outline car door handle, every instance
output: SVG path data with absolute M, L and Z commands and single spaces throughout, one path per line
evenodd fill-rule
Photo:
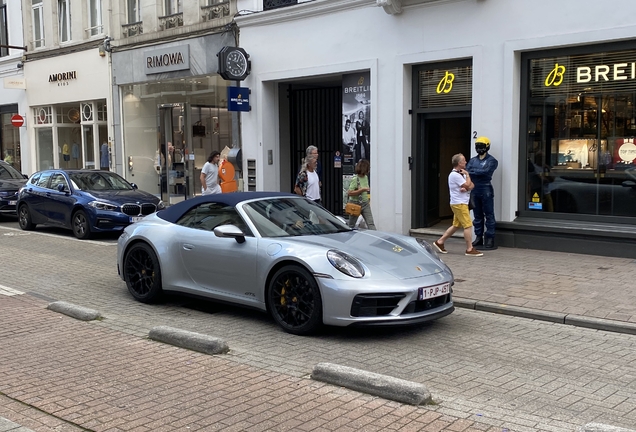
M 190 244 L 183 244 L 183 249 L 188 250 L 193 250 L 194 248 L 194 246 Z

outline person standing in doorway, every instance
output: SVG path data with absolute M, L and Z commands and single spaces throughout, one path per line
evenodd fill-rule
M 202 195 L 207 195 L 221 193 L 222 191 L 219 182 L 219 169 L 218 165 L 220 157 L 220 153 L 217 151 L 213 151 L 208 158 L 207 162 L 204 165 L 201 172 L 200 178 L 202 186 Z
M 452 156 L 452 163 L 453 169 L 448 177 L 448 182 L 450 194 L 450 206 L 454 216 L 452 224 L 439 239 L 434 242 L 433 244 L 437 251 L 443 254 L 448 253 L 444 245 L 445 241 L 449 238 L 461 227 L 464 231 L 464 237 L 466 244 L 465 256 L 483 256 L 483 253 L 475 249 L 472 244 L 472 223 L 468 207 L 471 191 L 474 187 L 470 174 L 466 170 L 466 159 L 462 153 Z
M 319 154 L 318 149 L 315 145 L 311 145 L 306 148 L 306 156 L 314 155 L 317 161 L 316 169 L 316 173 L 318 174 L 321 188 L 322 186 L 322 167 L 319 158 Z
M 295 183 L 294 192 L 299 195 L 303 196 L 321 205 L 320 185 L 320 181 L 316 171 L 317 161 L 317 157 L 314 155 L 308 155 L 305 159 L 301 170 L 298 175 Z
M 376 230 L 376 228 L 371 210 L 369 198 L 369 193 L 370 191 L 369 184 L 370 162 L 366 159 L 362 159 L 355 165 L 355 176 L 351 181 L 349 185 L 348 195 L 351 201 L 361 206 L 361 214 L 369 230 Z M 350 215 L 348 222 L 349 227 L 353 228 L 358 220 L 358 216 L 354 216 Z M 353 199 L 350 197 L 356 197 Z
M 465 168 L 469 172 L 475 186 L 471 194 L 474 218 L 473 223 L 476 238 L 472 246 L 483 246 L 485 250 L 492 250 L 497 249 L 495 242 L 495 227 L 496 223 L 494 215 L 494 190 L 491 182 L 493 174 L 498 166 L 498 162 L 493 156 L 489 154 L 490 146 L 490 140 L 483 136 L 476 139 L 475 144 L 475 149 L 478 156 L 472 157 Z

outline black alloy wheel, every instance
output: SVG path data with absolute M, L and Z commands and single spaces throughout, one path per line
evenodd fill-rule
M 31 215 L 27 205 L 23 203 L 18 210 L 19 225 L 22 230 L 33 230 L 36 225 L 32 221 Z
M 83 210 L 77 210 L 72 216 L 72 222 L 71 222 L 74 235 L 79 239 L 86 239 L 90 238 L 91 234 L 90 226 L 88 218 L 86 214 Z
M 267 306 L 275 321 L 288 333 L 299 335 L 305 335 L 313 333 L 322 325 L 322 301 L 318 286 L 312 275 L 305 269 L 296 265 L 287 265 L 278 270 L 271 279 L 267 295 Z
M 144 303 L 152 303 L 159 299 L 162 292 L 161 273 L 159 261 L 155 253 L 151 247 L 144 243 L 136 243 L 126 253 L 123 264 L 123 268 L 124 276 L 128 290 L 135 299 Z

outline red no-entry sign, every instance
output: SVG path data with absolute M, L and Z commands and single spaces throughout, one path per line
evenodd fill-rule
M 11 121 L 12 125 L 16 127 L 20 127 L 23 126 L 24 122 L 24 118 L 20 115 L 18 114 L 16 114 L 11 117 Z

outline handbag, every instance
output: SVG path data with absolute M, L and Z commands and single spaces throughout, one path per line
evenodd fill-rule
M 205 137 L 206 135 L 206 129 L 204 125 L 202 125 L 201 121 L 198 121 L 194 123 L 192 127 L 193 131 L 193 137 Z
M 349 198 L 349 200 L 346 205 L 345 208 L 345 213 L 351 216 L 355 217 L 360 216 L 361 212 L 361 205 L 353 202 L 352 203 L 351 198 Z M 358 182 L 358 189 L 359 187 L 359 179 L 356 175 L 356 178 Z
M 351 216 L 360 216 L 361 212 L 361 205 L 353 203 L 354 202 L 348 202 L 345 207 L 345 213 Z

